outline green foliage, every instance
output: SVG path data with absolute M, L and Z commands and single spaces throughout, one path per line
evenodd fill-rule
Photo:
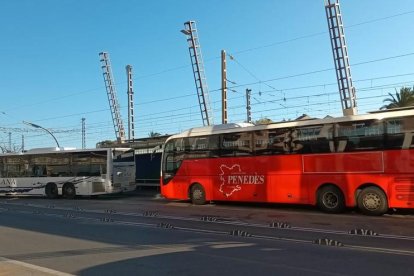
M 265 118 L 260 119 L 255 121 L 254 123 L 255 125 L 264 124 L 269 124 L 274 122 L 270 119 L 265 117 Z
M 402 87 L 399 92 L 396 89 L 395 95 L 388 93 L 390 97 L 383 100 L 384 103 L 388 103 L 381 107 L 381 109 L 389 109 L 403 107 L 414 106 L 414 91 L 412 88 L 406 87 Z
M 157 132 L 152 131 L 147 135 L 150 137 L 157 137 L 161 136 L 161 134 Z
M 100 142 L 99 141 L 96 145 L 96 148 L 103 148 L 116 147 L 117 145 L 117 141 L 105 140 Z

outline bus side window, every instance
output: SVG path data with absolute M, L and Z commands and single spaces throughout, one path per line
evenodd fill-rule
M 323 125 L 319 125 L 305 128 L 301 128 L 302 139 L 304 144 L 304 153 L 329 153 L 334 151 L 333 132 L 333 124 L 325 124 Z
M 256 155 L 264 155 L 271 154 L 270 143 L 269 130 L 261 130 L 257 131 L 253 131 L 253 141 L 254 151 Z
M 42 166 L 38 165 L 34 165 L 32 169 L 33 176 L 40 177 L 38 176 L 43 176 L 44 172 L 44 168 L 43 170 Z
M 221 147 L 220 156 L 247 156 L 251 155 L 253 151 L 252 146 L 252 133 L 248 132 L 238 133 L 221 134 Z
M 219 157 L 220 155 L 220 136 L 218 135 L 212 135 L 208 137 L 208 141 L 207 144 L 209 157 Z
M 284 128 L 282 129 L 273 129 L 260 131 L 263 133 L 255 134 L 254 138 L 255 142 L 255 148 L 256 154 L 262 155 L 263 154 L 267 155 L 268 154 L 284 154 L 290 152 L 290 143 L 289 130 Z
M 409 117 L 388 119 L 385 124 L 386 128 L 386 140 L 385 145 L 386 149 L 406 149 L 414 147 L 414 138 L 413 140 L 414 126 L 410 122 L 414 120 L 413 116 Z
M 338 131 L 338 135 L 335 139 L 337 152 L 343 152 L 341 151 L 350 152 L 357 151 L 378 150 L 382 150 L 384 146 L 384 129 L 382 121 L 376 120 L 365 120 L 367 121 L 348 122 L 340 123 L 336 125 Z
M 185 148 L 186 146 L 185 154 L 185 158 L 194 159 L 202 158 L 206 158 L 209 157 L 209 148 L 208 142 L 210 137 L 206 136 L 202 136 L 204 137 L 193 137 L 185 138 Z
M 309 151 L 310 150 L 305 150 L 305 142 L 303 139 L 303 135 L 300 133 L 302 133 L 300 129 L 293 129 L 290 134 L 291 141 L 290 145 L 290 149 L 292 153 L 308 153 Z

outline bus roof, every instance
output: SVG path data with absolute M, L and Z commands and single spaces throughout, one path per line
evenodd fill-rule
M 314 119 L 298 120 L 257 125 L 247 123 L 229 124 L 209 126 L 196 128 L 192 128 L 179 134 L 174 135 L 167 139 L 168 142 L 171 139 L 177 138 L 199 136 L 204 136 L 213 134 L 228 133 L 244 131 L 251 131 L 278 128 L 285 128 L 303 126 L 308 126 L 352 121 L 371 120 L 381 120 L 387 118 L 410 116 L 414 115 L 414 106 L 411 107 L 392 109 L 384 111 L 376 111 L 360 115 L 352 115 L 340 117 L 332 117 L 328 116 L 322 119 Z
M 231 123 L 227 124 L 213 125 L 209 126 L 192 128 L 183 132 L 180 134 L 174 135 L 174 137 L 178 135 L 179 136 L 195 136 L 206 135 L 220 132 L 228 130 L 238 129 L 243 128 L 250 127 L 254 126 L 254 124 L 248 123 Z
M 132 149 L 130 148 L 104 148 L 84 149 L 78 149 L 70 147 L 48 147 L 46 148 L 35 148 L 22 152 L 16 152 L 4 153 L 0 154 L 0 156 L 11 156 L 16 155 L 37 154 L 59 153 L 67 152 L 69 153 L 72 152 L 81 152 L 102 151 L 114 150 L 123 151 L 128 151 Z

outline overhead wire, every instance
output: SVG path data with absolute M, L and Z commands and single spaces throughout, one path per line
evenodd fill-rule
M 310 37 L 322 34 L 321 32 L 295 38 L 288 40 L 265 45 L 263 47 L 259 47 L 251 48 L 246 50 L 235 52 L 233 53 L 239 54 L 246 51 L 256 50 L 265 47 L 270 47 L 270 46 L 289 42 Z M 414 11 L 409 11 L 402 13 L 380 18 L 374 19 L 359 23 L 347 26 L 349 28 L 383 20 L 409 14 L 414 13 Z M 270 82 L 272 81 L 301 76 L 333 70 L 333 67 L 328 69 L 323 69 L 284 77 L 265 80 L 264 83 Z M 401 55 L 374 60 L 354 64 L 351 66 L 355 66 L 381 61 L 413 55 L 414 53 L 409 53 Z M 110 109 L 103 109 L 100 110 L 85 112 L 63 116 L 55 117 L 56 118 L 65 118 L 73 116 L 83 115 L 100 112 L 107 111 Z M 149 77 L 171 71 L 181 69 L 188 67 L 189 66 L 181 66 L 173 68 L 164 70 L 158 73 L 137 77 L 140 78 Z M 64 98 L 71 97 L 75 95 L 84 93 L 83 91 L 78 93 L 74 93 L 62 97 L 56 98 L 41 102 L 36 103 L 38 104 L 58 100 Z M 151 101 L 151 103 L 154 103 L 162 101 L 167 101 L 173 98 L 177 99 L 177 98 L 193 96 L 192 95 L 184 95 L 176 97 L 168 98 L 157 100 Z M 252 85 L 257 83 L 250 83 L 236 86 L 231 88 L 232 89 L 242 86 Z M 94 89 L 84 90 L 86 91 L 94 91 L 100 89 L 98 88 Z M 47 118 L 43 120 L 50 120 L 54 118 Z M 259 83 L 263 82 L 259 78 Z M 147 104 L 145 103 L 140 103 L 137 105 L 143 104 Z M 298 88 L 289 88 L 292 89 L 300 89 Z M 279 91 L 276 89 L 272 91 Z M 217 89 L 212 91 L 218 91 Z M 324 34 L 327 32 L 323 32 Z M 168 111 L 164 111 L 164 113 Z

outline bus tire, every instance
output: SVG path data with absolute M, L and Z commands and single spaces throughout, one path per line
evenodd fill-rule
M 62 189 L 62 193 L 63 197 L 67 199 L 71 199 L 75 198 L 76 194 L 76 190 L 74 185 L 71 183 L 65 183 Z
M 357 200 L 358 207 L 364 215 L 379 216 L 385 214 L 388 210 L 388 201 L 386 196 L 384 192 L 378 187 L 371 186 L 363 189 L 359 194 Z
M 320 209 L 325 212 L 330 213 L 339 213 L 345 210 L 345 203 L 344 196 L 341 190 L 337 187 L 332 185 L 328 185 L 323 187 L 318 190 L 317 197 L 317 204 Z
M 190 192 L 190 198 L 193 204 L 196 205 L 203 205 L 207 202 L 206 201 L 205 191 L 202 185 L 198 184 L 195 184 L 191 187 Z
M 47 183 L 46 187 L 45 188 L 45 193 L 48 199 L 54 199 L 58 197 L 58 189 L 56 184 L 54 183 Z

